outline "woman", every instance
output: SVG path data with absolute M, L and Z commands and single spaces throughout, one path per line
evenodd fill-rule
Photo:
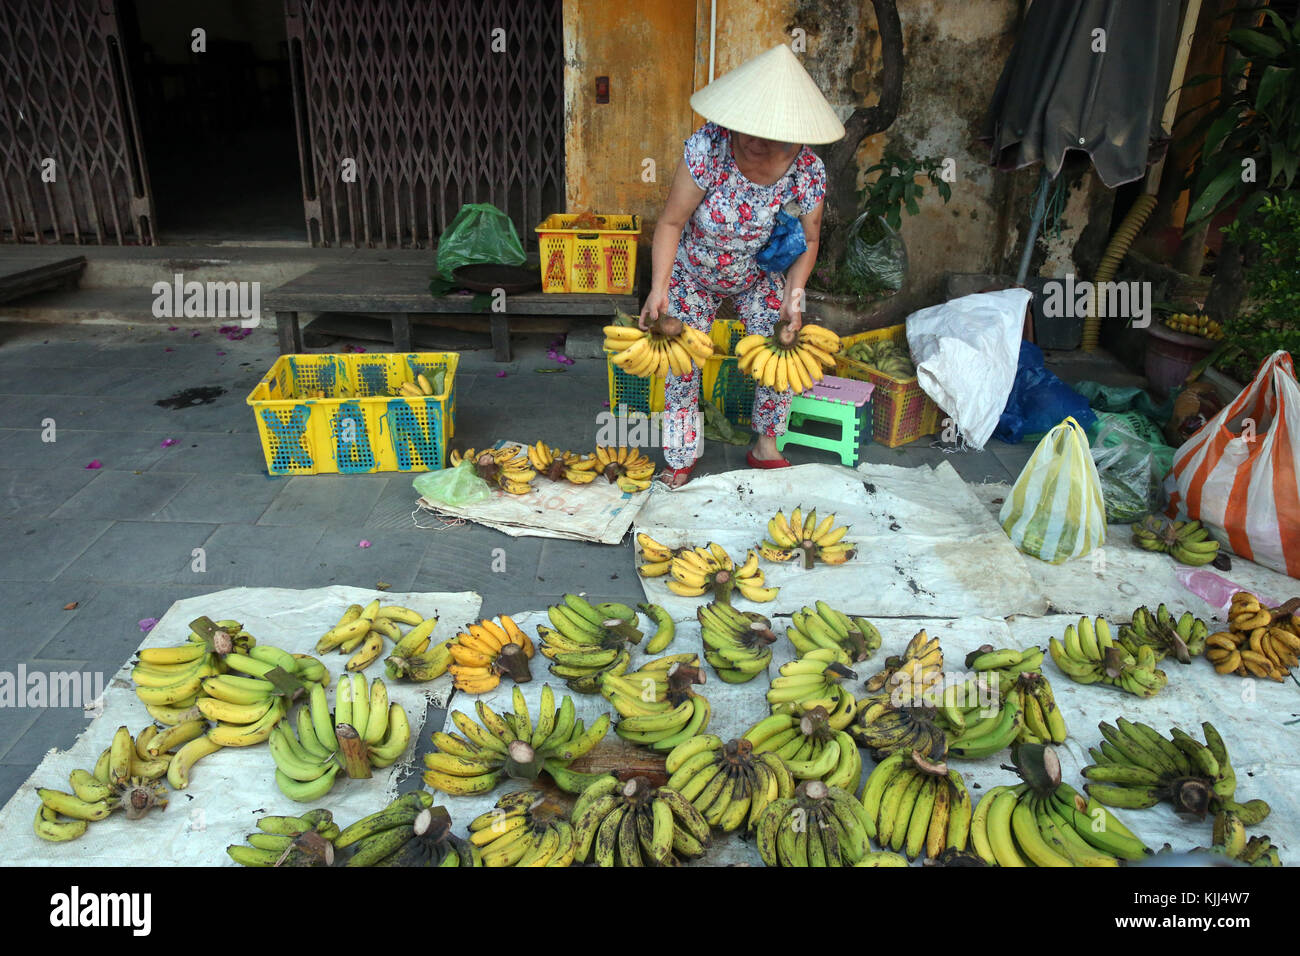
M 748 333 L 770 334 L 781 319 L 797 331 L 802 321 L 804 285 L 816 261 L 826 182 L 823 162 L 804 144 L 832 142 L 844 136 L 844 129 L 813 81 L 786 45 L 776 46 L 713 82 L 690 98 L 692 107 L 710 121 L 688 138 L 652 242 L 652 285 L 639 320 L 641 328 L 664 312 L 708 332 L 722 299 L 730 297 Z M 688 374 L 667 376 L 664 453 L 667 467 L 661 478 L 671 489 L 685 485 L 699 457 L 698 410 L 701 371 L 693 367 Z M 758 438 L 746 457 L 752 468 L 788 467 L 775 441 L 786 429 L 792 392 L 757 386 L 751 424 Z M 779 213 L 788 203 L 796 206 L 807 248 L 782 274 L 761 269 L 755 258 L 770 239 Z

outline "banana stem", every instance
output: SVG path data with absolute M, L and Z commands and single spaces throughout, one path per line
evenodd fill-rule
M 602 625 L 606 630 L 615 634 L 624 639 L 638 645 L 645 635 L 632 624 L 620 618 L 610 618 L 603 621 Z
M 522 647 L 512 643 L 502 648 L 501 653 L 497 660 L 497 666 L 510 676 L 517 683 L 524 683 L 532 680 L 527 657 Z
M 334 859 L 334 845 L 312 829 L 299 835 L 294 839 L 289 859 L 293 861 L 287 865 L 308 866 L 332 866 Z
M 339 744 L 339 752 L 343 758 L 345 771 L 350 779 L 366 779 L 372 776 L 369 757 L 369 749 L 352 725 L 344 723 L 336 726 L 335 734 Z
M 515 740 L 508 745 L 504 768 L 509 777 L 524 779 L 536 779 L 543 768 L 543 764 L 532 747 L 521 740 Z
M 734 588 L 734 583 L 731 573 L 725 570 L 719 570 L 713 574 L 711 586 L 714 595 L 717 602 L 730 607 L 732 592 Z
M 815 547 L 811 542 L 805 541 L 798 550 L 802 556 L 802 561 L 804 570 L 813 570 L 815 562 Z

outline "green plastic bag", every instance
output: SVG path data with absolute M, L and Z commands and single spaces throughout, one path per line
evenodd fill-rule
M 1136 412 L 1112 413 L 1098 412 L 1098 425 L 1091 450 L 1101 484 L 1108 523 L 1130 523 L 1157 510 L 1160 504 L 1162 481 L 1171 469 L 1175 449 L 1165 444 L 1161 431 L 1150 419 Z
M 472 264 L 495 264 L 522 265 L 526 258 L 513 223 L 505 213 L 491 204 L 465 204 L 442 236 L 437 249 L 438 274 L 444 279 L 451 280 L 454 271 L 461 266 Z
M 423 498 L 431 503 L 459 507 L 487 500 L 491 497 L 491 489 L 487 482 L 477 475 L 473 462 L 463 461 L 455 467 L 420 474 L 413 481 L 413 487 Z
M 1104 543 L 1106 530 L 1105 510 L 1100 483 L 1085 431 L 1072 416 L 1048 432 L 1040 442 L 1004 502 L 998 519 L 1014 545 L 1023 552 L 1053 564 L 1084 555 Z

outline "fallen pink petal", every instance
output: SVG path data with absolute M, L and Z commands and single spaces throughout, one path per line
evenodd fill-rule
M 225 356 L 227 353 L 224 351 L 218 351 L 215 353 L 219 356 Z
M 166 352 L 172 352 L 175 350 L 170 347 L 168 347 L 163 350 Z
M 367 548 L 371 547 L 371 542 L 368 540 L 361 540 L 358 546 L 361 548 Z
M 138 625 L 141 631 L 147 633 L 157 625 L 159 619 L 150 617 L 143 619 L 138 622 Z
M 178 327 L 173 325 L 168 327 L 168 331 L 177 331 Z
M 496 372 L 496 377 L 501 378 L 507 377 L 507 373 L 503 370 L 501 370 Z
M 169 447 L 178 443 L 178 439 L 168 438 L 161 441 L 161 447 Z
M 84 467 L 87 469 L 98 469 L 102 468 L 102 464 L 100 460 L 96 459 L 91 462 Z

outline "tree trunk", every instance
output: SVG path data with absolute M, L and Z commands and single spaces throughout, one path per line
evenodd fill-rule
M 1204 306 L 1204 313 L 1222 323 L 1234 317 L 1239 310 L 1246 294 L 1246 285 L 1243 264 L 1244 249 L 1234 242 L 1225 240 L 1220 252 L 1215 273 Z
M 872 0 L 881 42 L 882 86 L 878 102 L 874 107 L 855 109 L 845 122 L 846 136 L 826 148 L 823 155 L 828 181 L 821 244 L 824 263 L 838 263 L 843 253 L 847 229 L 856 217 L 858 209 L 857 169 L 857 151 L 863 140 L 888 128 L 895 120 L 901 103 L 904 60 L 902 31 L 896 0 Z

